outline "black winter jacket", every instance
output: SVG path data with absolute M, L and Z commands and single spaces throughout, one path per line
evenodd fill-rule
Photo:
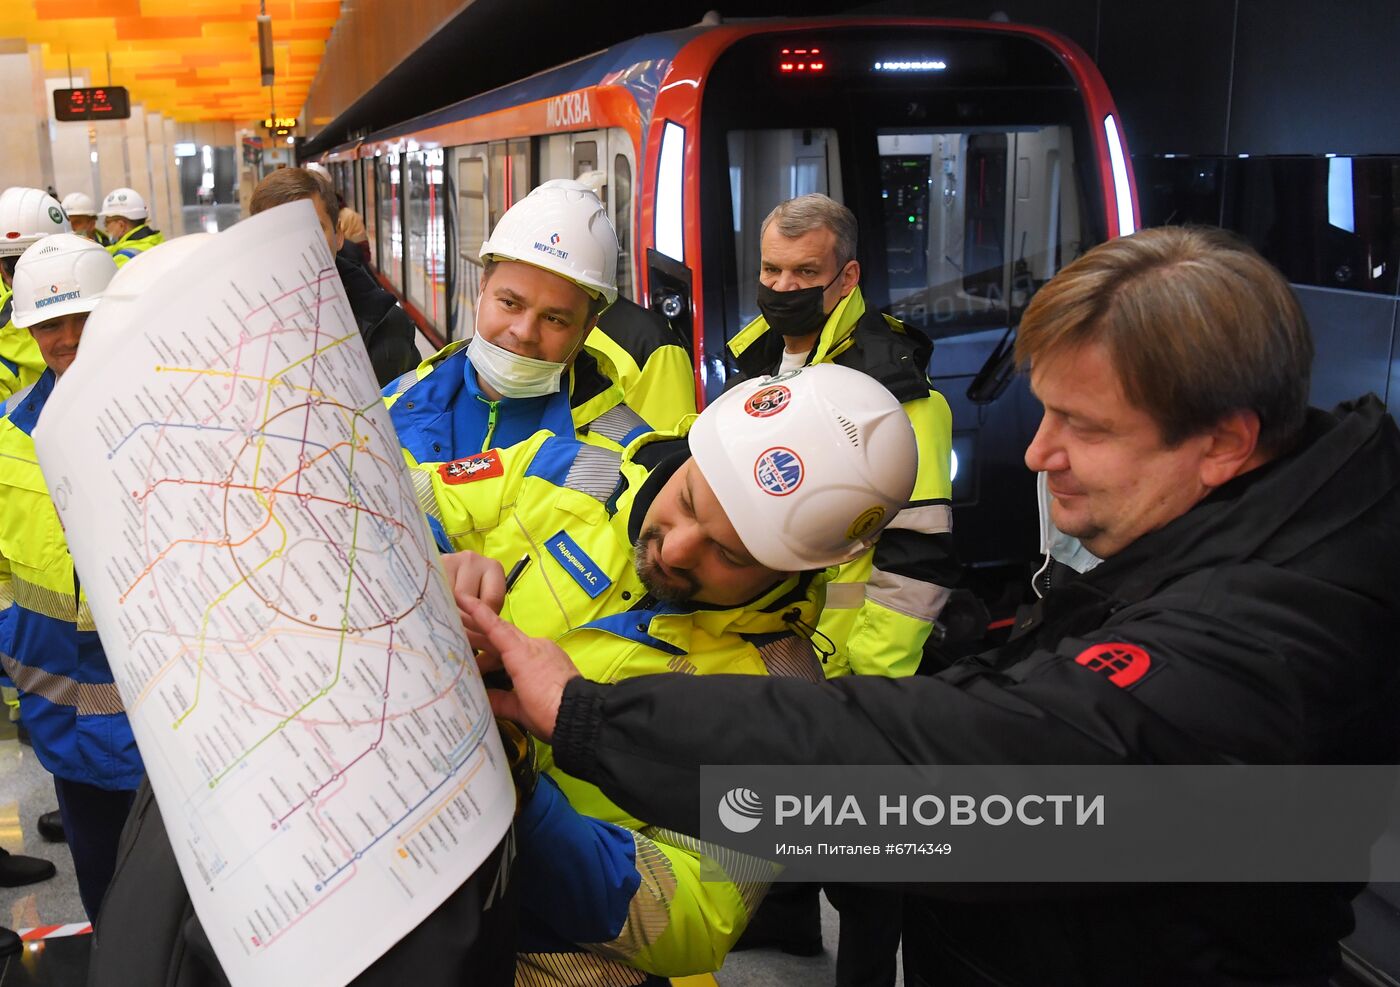
M 229 987 L 229 983 L 192 905 L 149 782 L 143 780 L 119 841 L 115 874 L 94 924 L 87 987 Z M 508 880 L 513 856 L 513 837 L 509 836 L 487 857 L 479 869 L 427 918 L 353 980 L 348 987 L 459 987 L 465 983 L 485 987 L 510 987 L 514 980 L 516 931 L 520 904 L 518 883 Z
M 342 254 L 336 254 L 336 266 L 354 317 L 364 340 L 378 384 L 383 387 L 419 364 L 420 358 L 416 345 L 416 327 L 410 317 L 397 303 L 394 296 L 380 286 L 363 266 L 348 259 Z
M 602 685 L 575 679 L 565 690 L 553 744 L 559 768 L 594 784 L 629 812 L 668 828 L 698 832 L 699 764 L 871 763 L 1397 763 L 1400 751 L 1400 433 L 1374 396 L 1327 414 L 1313 410 L 1296 450 L 1225 485 L 1188 512 L 1046 597 L 1010 643 L 930 677 L 896 680 L 856 677 L 819 685 L 780 679 L 669 675 Z M 906 927 L 910 982 L 944 985 L 1323 984 L 1338 961 L 1337 939 L 1350 932 L 1352 885 L 1030 886 L 966 889 L 927 885 L 912 902 Z M 1099 642 L 1127 642 L 1147 651 L 1152 665 L 1143 677 L 1124 689 L 1074 659 Z

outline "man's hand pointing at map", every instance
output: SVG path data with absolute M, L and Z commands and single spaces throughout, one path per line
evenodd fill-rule
M 458 607 L 484 637 L 485 641 L 473 640 L 474 644 L 485 645 L 487 652 L 499 655 L 500 665 L 509 674 L 514 685 L 513 691 L 488 690 L 488 694 L 494 714 L 515 721 L 544 742 L 551 742 L 562 695 L 567 682 L 581 675 L 567 654 L 552 641 L 530 637 L 502 619 L 481 600 L 466 596 L 457 596 Z

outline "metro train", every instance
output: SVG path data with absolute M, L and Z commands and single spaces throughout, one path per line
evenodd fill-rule
M 322 157 L 345 200 L 364 215 L 378 273 L 434 343 L 470 336 L 480 279 L 479 246 L 505 208 L 544 180 L 584 176 L 598 186 L 619 235 L 621 293 L 662 312 L 692 348 L 699 402 L 718 393 L 730 368 L 724 343 L 756 315 L 759 225 L 772 206 L 793 195 L 821 191 L 849 205 L 859 219 L 862 286 L 868 300 L 936 340 L 929 373 L 954 410 L 955 536 L 974 585 L 998 617 L 1008 611 L 996 604 L 1037 552 L 1033 481 L 1021 461 L 1040 409 L 1014 371 L 1008 348 L 1021 313 L 1038 287 L 1090 246 L 1138 228 L 1138 209 L 1132 169 L 1113 101 L 1097 69 L 1077 45 L 1045 29 L 1008 23 L 941 19 L 825 18 L 712 23 L 641 37 L 335 148 Z

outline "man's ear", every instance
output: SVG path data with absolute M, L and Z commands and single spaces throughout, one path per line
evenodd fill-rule
M 1252 410 L 1239 410 L 1228 414 L 1208 430 L 1205 437 L 1207 441 L 1199 468 L 1201 481 L 1204 486 L 1213 489 L 1262 464 L 1263 460 L 1258 447 L 1260 424 L 1258 414 Z
M 860 266 L 858 261 L 852 260 L 845 268 L 842 273 L 841 292 L 841 297 L 845 299 L 858 284 L 860 277 Z

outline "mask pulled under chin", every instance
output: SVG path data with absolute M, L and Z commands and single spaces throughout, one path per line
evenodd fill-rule
M 1080 540 L 1058 529 L 1051 518 L 1050 509 L 1052 496 L 1049 492 L 1046 474 L 1042 472 L 1037 474 L 1037 489 L 1040 525 L 1041 550 L 1046 556 L 1083 574 L 1098 566 L 1103 561 L 1085 547 Z
M 486 384 L 505 398 L 529 398 L 550 395 L 560 390 L 562 376 L 568 365 L 521 356 L 490 342 L 478 333 L 468 342 L 467 355 L 472 367 Z

